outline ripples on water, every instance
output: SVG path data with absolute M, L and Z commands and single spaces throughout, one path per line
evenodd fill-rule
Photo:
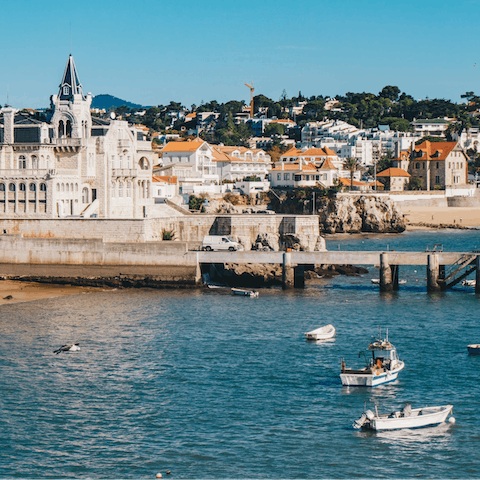
M 425 269 L 404 268 L 400 273 L 409 283 L 396 294 L 382 296 L 369 280 L 379 274 L 374 270 L 362 277 L 338 277 L 309 284 L 305 290 L 285 293 L 278 289 L 263 289 L 256 300 L 210 291 L 119 291 L 73 296 L 5 306 L 0 309 L 0 477 L 7 478 L 154 478 L 156 473 L 172 470 L 171 478 L 408 478 L 476 478 L 480 476 L 478 418 L 478 376 L 480 357 L 467 356 L 466 344 L 480 342 L 478 299 L 470 288 L 429 296 L 425 290 Z M 395 383 L 374 389 L 342 388 L 339 377 L 341 357 L 350 365 L 362 365 L 358 357 L 380 325 L 389 328 L 389 335 L 407 366 Z M 353 431 L 349 425 L 363 412 L 364 401 L 384 412 L 401 407 L 406 400 L 414 406 L 453 404 L 457 424 L 417 430 L 375 433 Z M 392 249 L 421 249 L 440 241 L 424 233 L 387 237 Z M 302 333 L 328 323 L 334 323 L 338 333 L 334 342 L 307 343 Z M 385 237 L 332 239 L 343 248 L 385 249 Z M 479 237 L 472 232 L 441 232 L 442 240 L 470 251 Z M 69 341 L 80 341 L 81 352 L 54 355 L 52 350 Z

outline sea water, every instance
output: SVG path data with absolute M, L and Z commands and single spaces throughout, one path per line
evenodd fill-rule
M 322 279 L 308 283 L 304 290 L 261 289 L 259 298 L 239 297 L 217 290 L 116 290 L 0 306 L 0 478 L 155 478 L 156 473 L 171 478 L 480 478 L 479 391 L 480 357 L 469 356 L 465 345 L 480 342 L 479 301 L 472 288 L 459 287 L 446 293 L 426 294 L 426 267 L 400 267 L 400 277 L 408 281 L 396 294 L 381 294 L 370 278 L 378 278 L 378 271 L 370 266 L 368 275 Z M 440 242 L 446 250 L 470 251 L 480 246 L 480 236 L 477 232 L 439 231 L 378 236 L 334 237 L 327 240 L 328 249 L 353 250 L 421 250 Z M 342 358 L 349 367 L 364 366 L 363 351 L 380 327 L 393 343 L 406 366 L 395 383 L 373 388 L 342 387 L 339 376 Z M 364 405 L 381 413 L 401 408 L 406 401 L 417 407 L 452 404 L 456 423 L 415 430 L 375 433 L 352 430 L 351 423 L 363 413 Z M 333 341 L 318 343 L 305 341 L 304 333 L 332 322 L 338 333 Z M 79 342 L 81 351 L 56 355 L 52 351 L 68 342 Z

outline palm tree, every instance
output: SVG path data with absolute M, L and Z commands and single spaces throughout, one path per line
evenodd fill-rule
M 344 169 L 349 171 L 350 173 L 351 184 L 350 185 L 350 192 L 353 188 L 353 181 L 355 172 L 361 169 L 361 164 L 359 160 L 357 158 L 349 157 L 350 158 L 346 158 L 343 162 L 343 167 Z

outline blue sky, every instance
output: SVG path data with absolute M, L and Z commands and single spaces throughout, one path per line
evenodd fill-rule
M 253 82 L 256 91 L 277 101 L 285 88 L 288 96 L 334 95 L 364 91 L 377 93 L 386 85 L 395 85 L 415 98 L 446 98 L 460 103 L 460 95 L 470 90 L 480 95 L 480 55 L 477 29 L 480 16 L 480 0 L 435 1 L 423 0 L 401 2 L 349 0 L 327 2 L 323 0 L 260 0 L 256 2 L 220 0 L 191 1 L 138 0 L 134 1 L 112 0 L 73 2 L 26 0 L 3 1 L 2 6 L 2 47 L 0 57 L 0 104 L 6 103 L 8 90 L 10 105 L 19 108 L 48 106 L 50 94 L 56 94 L 71 47 L 84 90 L 95 95 L 106 93 L 143 105 L 167 104 L 171 99 L 189 106 L 214 99 L 224 102 L 234 99 L 249 101 L 249 89 L 243 84 Z

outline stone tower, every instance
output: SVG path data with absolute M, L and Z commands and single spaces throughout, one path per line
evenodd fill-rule
M 92 124 L 90 109 L 92 98 L 90 93 L 84 96 L 72 55 L 69 55 L 67 63 L 59 89 L 58 95 L 51 96 L 51 106 L 54 112 L 51 122 L 54 128 L 54 138 L 74 138 L 79 139 L 84 138 L 89 138 Z

